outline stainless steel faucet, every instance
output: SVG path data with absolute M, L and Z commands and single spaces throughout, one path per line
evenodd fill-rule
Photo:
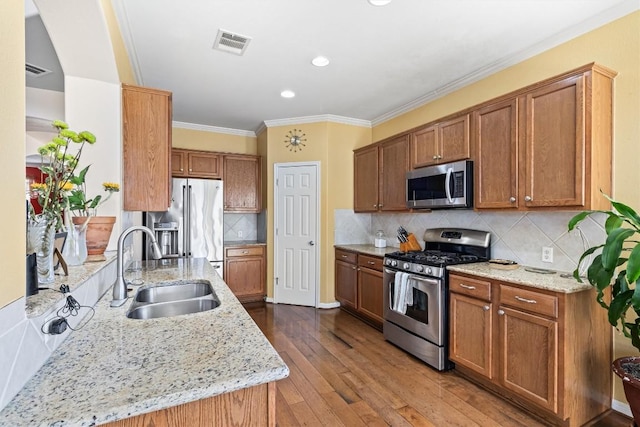
M 161 259 L 162 255 L 161 250 L 156 240 L 153 232 L 148 228 L 144 226 L 133 226 L 123 231 L 118 240 L 117 249 L 117 277 L 113 287 L 113 299 L 110 305 L 112 307 L 118 307 L 124 304 L 127 299 L 127 286 L 124 280 L 124 276 L 123 247 L 124 241 L 128 235 L 135 231 L 139 230 L 144 232 L 149 236 L 152 246 L 152 257 L 155 259 Z

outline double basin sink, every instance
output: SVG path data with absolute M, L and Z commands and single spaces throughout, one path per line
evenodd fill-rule
M 173 281 L 161 282 L 143 286 L 136 292 L 131 305 L 127 311 L 126 316 L 133 319 L 150 319 L 175 316 L 212 310 L 220 305 L 220 301 L 208 280 L 177 280 Z

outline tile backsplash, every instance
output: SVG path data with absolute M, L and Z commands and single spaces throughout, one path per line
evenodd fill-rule
M 245 214 L 225 213 L 223 218 L 224 228 L 224 241 L 258 240 L 258 214 Z
M 390 213 L 358 214 L 350 210 L 336 210 L 334 214 L 335 218 L 335 244 L 373 244 L 375 234 L 379 229 L 384 232 L 388 246 L 399 247 L 396 235 L 397 227 L 402 225 L 410 232 L 414 233 L 423 246 L 422 235 L 426 228 L 451 227 L 477 229 L 491 232 L 491 249 L 493 258 L 511 259 L 523 265 L 569 272 L 573 271 L 585 249 L 603 242 L 605 238 L 603 215 L 588 218 L 579 225 L 579 230 L 568 232 L 567 225 L 569 221 L 577 212 L 557 211 L 533 212 L 479 212 L 471 210 L 440 210 L 422 213 Z M 553 251 L 553 263 L 541 262 L 542 247 L 551 247 Z

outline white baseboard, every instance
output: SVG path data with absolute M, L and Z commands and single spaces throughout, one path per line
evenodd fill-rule
M 319 303 L 317 307 L 317 308 L 324 309 L 329 309 L 336 308 L 340 307 L 340 303 L 337 301 L 333 301 L 335 302 L 325 303 Z M 265 297 L 265 302 L 275 304 L 274 299 L 271 297 Z
M 632 414 L 630 408 L 628 404 L 620 401 L 614 400 L 612 400 L 612 404 L 611 408 L 615 411 L 619 412 L 632 418 Z
M 337 301 L 333 301 L 335 302 L 325 303 L 319 303 L 317 308 L 324 309 L 329 309 L 336 308 L 340 307 L 340 303 Z

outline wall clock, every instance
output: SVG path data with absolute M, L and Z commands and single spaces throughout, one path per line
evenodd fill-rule
M 294 129 L 289 131 L 288 131 L 284 139 L 285 147 L 289 148 L 290 151 L 296 152 L 301 150 L 305 146 L 304 142 L 308 140 L 305 138 L 306 134 L 300 129 Z

